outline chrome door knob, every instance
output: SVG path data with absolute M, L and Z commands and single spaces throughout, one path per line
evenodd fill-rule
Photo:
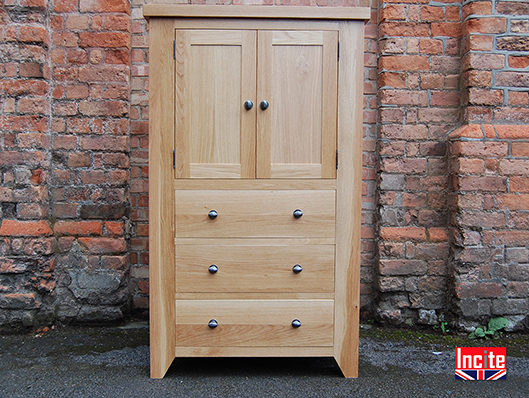
M 218 326 L 218 322 L 214 319 L 211 319 L 208 324 L 209 328 L 213 329 L 217 327 Z
M 303 214 L 302 210 L 298 209 L 296 209 L 293 213 L 294 218 L 298 219 L 302 217 L 303 215 Z
M 296 319 L 295 318 L 292 322 L 292 327 L 294 328 L 298 328 L 302 325 L 301 324 L 300 320 Z
M 301 266 L 302 265 L 297 264 L 295 265 L 294 265 L 292 269 L 295 274 L 299 274 L 303 270 Z
M 208 217 L 212 220 L 213 220 L 217 218 L 218 214 L 219 213 L 215 210 L 211 210 L 210 212 L 209 210 Z
M 217 273 L 218 269 L 218 267 L 214 264 L 213 264 L 209 266 L 208 271 L 212 274 L 213 274 Z

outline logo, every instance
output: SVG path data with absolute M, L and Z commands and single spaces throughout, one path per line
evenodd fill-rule
M 502 380 L 506 379 L 506 347 L 457 347 L 455 354 L 455 380 Z

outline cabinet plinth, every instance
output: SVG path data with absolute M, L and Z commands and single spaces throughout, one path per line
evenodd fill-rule
M 207 7 L 208 16 L 218 10 L 218 18 L 201 18 L 194 15 L 202 6 L 162 7 L 147 7 L 150 19 L 150 113 L 149 142 L 151 377 L 162 378 L 176 356 L 334 356 L 346 377 L 358 377 L 358 353 L 362 140 L 363 12 L 337 8 L 319 18 L 301 9 L 298 17 L 289 9 L 288 19 L 281 16 L 281 7 L 248 7 L 249 14 L 234 16 L 224 11 L 229 8 L 240 13 L 241 7 Z

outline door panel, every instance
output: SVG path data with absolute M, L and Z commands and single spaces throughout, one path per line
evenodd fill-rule
M 176 37 L 176 178 L 255 178 L 255 108 L 247 111 L 243 105 L 246 100 L 255 101 L 256 31 L 177 30 Z
M 258 36 L 258 76 L 257 101 L 267 100 L 271 106 L 265 110 L 257 109 L 257 178 L 335 178 L 336 173 L 335 154 L 336 149 L 337 41 L 337 32 L 327 31 L 259 31 Z

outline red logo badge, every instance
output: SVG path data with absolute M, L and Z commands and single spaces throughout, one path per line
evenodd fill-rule
M 457 347 L 455 353 L 455 380 L 499 380 L 506 379 L 506 347 Z

